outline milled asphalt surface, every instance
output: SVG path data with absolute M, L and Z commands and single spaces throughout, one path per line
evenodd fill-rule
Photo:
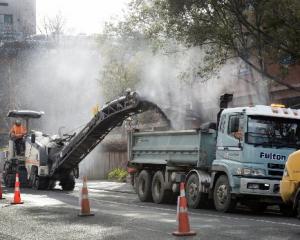
M 79 208 L 78 187 L 72 192 L 67 193 L 57 189 L 53 191 L 36 191 L 29 189 L 21 189 L 23 204 L 15 206 L 8 204 L 12 197 L 13 189 L 4 189 L 9 192 L 3 195 L 8 199 L 0 200 L 0 239 L 19 239 L 39 239 L 43 240 L 70 239 L 153 239 L 179 239 L 170 234 L 177 228 L 176 215 L 176 205 L 145 203 L 141 203 L 128 184 L 94 181 L 88 182 L 90 203 L 95 217 L 78 217 Z M 293 240 L 300 239 L 300 223 L 298 219 L 283 217 L 276 211 L 255 215 L 246 210 L 239 210 L 235 213 L 229 214 L 218 213 L 214 210 L 202 209 L 193 210 L 189 209 L 191 228 L 198 233 L 193 237 L 181 237 L 181 239 L 207 239 L 211 240 L 218 239 L 236 239 Z M 77 186 L 81 186 L 80 182 Z

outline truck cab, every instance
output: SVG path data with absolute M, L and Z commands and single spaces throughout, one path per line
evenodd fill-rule
M 283 176 L 281 181 L 280 182 L 280 193 L 283 200 L 287 205 L 291 206 L 293 216 L 295 212 L 300 220 L 300 151 L 296 151 L 290 155 L 286 163 Z
M 212 178 L 211 187 L 216 208 L 221 211 L 227 211 L 233 208 L 237 201 L 244 203 L 254 210 L 261 211 L 271 204 L 281 204 L 281 200 L 279 192 L 279 182 L 282 177 L 286 160 L 290 154 L 300 147 L 300 111 L 295 109 L 286 108 L 282 105 L 272 105 L 270 106 L 259 105 L 251 107 L 244 107 L 224 109 L 220 117 L 218 129 L 216 152 L 216 158 L 213 162 L 212 167 Z

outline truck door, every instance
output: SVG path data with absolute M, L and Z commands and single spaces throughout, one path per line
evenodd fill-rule
M 245 118 L 244 114 L 240 113 L 229 113 L 231 114 L 226 114 L 221 117 L 218 136 L 217 143 L 217 159 L 225 159 L 237 161 L 240 161 L 241 156 L 240 156 L 244 140 L 245 126 Z

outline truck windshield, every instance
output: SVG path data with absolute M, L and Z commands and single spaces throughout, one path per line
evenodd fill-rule
M 296 119 L 291 119 L 274 117 L 254 116 L 248 116 L 248 130 L 246 138 L 246 143 L 252 144 L 256 146 L 263 145 L 261 146 L 282 147 L 287 147 L 296 148 L 300 147 L 300 121 Z

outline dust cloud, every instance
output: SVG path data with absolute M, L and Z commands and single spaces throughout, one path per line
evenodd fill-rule
M 19 104 L 22 108 L 45 111 L 45 116 L 38 122 L 34 121 L 34 127 L 48 134 L 68 133 L 77 132 L 92 118 L 92 107 L 97 104 L 102 105 L 104 101 L 99 83 L 99 79 L 104 57 L 92 38 L 79 41 L 64 41 L 53 47 L 43 47 L 29 50 L 22 55 L 22 68 L 21 79 L 17 89 Z M 167 115 L 175 129 L 184 129 L 192 127 L 186 125 L 186 118 L 193 118 L 203 121 L 215 121 L 218 110 L 219 98 L 222 93 L 234 93 L 233 106 L 264 104 L 268 102 L 267 85 L 259 84 L 261 77 L 235 58 L 227 62 L 214 77 L 207 79 L 201 78 L 198 72 L 198 66 L 204 62 L 204 50 L 194 47 L 172 54 L 161 52 L 153 53 L 148 47 L 139 54 L 143 56 L 142 64 L 139 64 L 140 81 L 136 88 L 141 95 L 159 106 Z M 99 146 L 80 165 L 82 174 L 95 166 L 95 159 L 101 159 L 101 150 Z
M 66 46 L 62 44 L 53 48 L 47 49 L 37 49 L 31 53 L 26 62 L 24 78 L 22 82 L 23 84 L 19 95 L 22 100 L 22 105 L 30 109 L 41 110 L 46 113 L 41 120 L 41 128 L 45 133 L 57 134 L 60 128 L 63 132 L 70 132 L 88 121 L 92 116 L 92 107 L 101 101 L 100 88 L 96 81 L 99 73 L 99 69 L 101 65 L 99 55 L 94 52 L 92 48 L 83 48 L 75 44 L 70 46 Z
M 160 106 L 166 113 L 169 118 L 172 122 L 172 126 L 176 129 L 184 129 L 192 126 L 186 124 L 186 119 L 191 118 L 197 119 L 201 122 L 211 121 L 216 122 L 216 118 L 219 107 L 219 97 L 225 93 L 233 93 L 233 98 L 232 107 L 253 105 L 258 104 L 268 104 L 269 100 L 267 85 L 268 81 L 263 81 L 262 76 L 237 59 L 228 60 L 225 65 L 220 68 L 218 72 L 207 79 L 200 76 L 198 67 L 203 65 L 205 55 L 203 49 L 194 47 L 174 54 L 157 54 L 153 55 L 147 54 L 147 64 L 143 69 L 143 74 L 141 77 L 141 81 L 138 86 L 138 90 L 146 97 Z
M 45 114 L 40 120 L 34 120 L 32 127 L 49 135 L 79 132 L 82 127 L 93 117 L 92 108 L 97 104 L 101 104 L 103 100 L 101 96 L 101 90 L 98 81 L 99 73 L 101 66 L 101 58 L 97 49 L 95 40 L 93 38 L 85 39 L 77 39 L 73 40 L 68 39 L 54 45 L 38 46 L 23 53 L 20 57 L 18 66 L 22 72 L 21 80 L 18 87 L 19 108 L 36 110 L 45 112 Z M 95 148 L 93 155 L 87 157 L 81 164 L 80 168 L 89 168 L 93 159 L 98 157 L 100 149 Z

